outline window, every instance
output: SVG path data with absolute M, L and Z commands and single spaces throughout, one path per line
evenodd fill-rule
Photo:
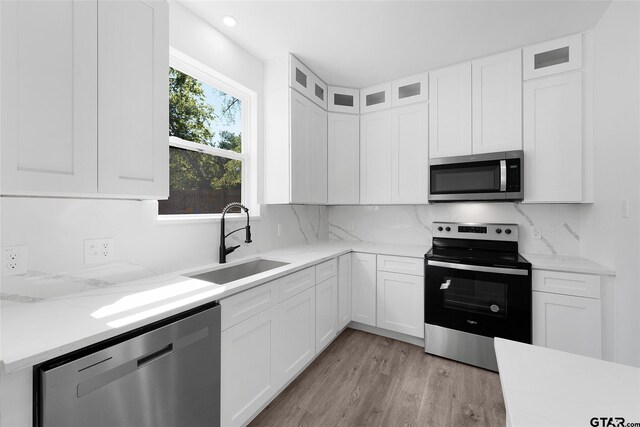
M 241 202 L 250 208 L 252 216 L 258 214 L 255 198 L 255 166 L 251 154 L 256 152 L 253 128 L 255 121 L 255 94 L 200 63 L 172 49 L 169 73 L 169 101 L 170 187 L 169 198 L 158 202 L 158 214 L 165 216 L 203 215 L 210 217 L 221 213 L 225 205 L 232 202 Z

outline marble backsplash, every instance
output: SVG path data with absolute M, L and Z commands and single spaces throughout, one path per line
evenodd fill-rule
M 434 221 L 505 223 L 515 223 L 519 225 L 519 252 L 524 253 L 578 255 L 580 239 L 580 216 L 579 205 L 561 204 L 482 203 L 443 203 L 427 205 L 386 206 L 333 206 L 328 208 L 329 225 L 328 223 L 329 240 L 353 240 L 357 241 L 405 244 L 424 244 L 426 248 L 431 245 L 432 233 L 431 227 Z M 538 226 L 541 230 L 541 239 L 531 238 L 530 226 Z

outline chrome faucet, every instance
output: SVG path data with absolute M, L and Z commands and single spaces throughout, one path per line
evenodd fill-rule
M 233 246 L 227 249 L 225 242 L 226 237 L 238 231 L 245 229 L 246 233 L 245 243 L 252 243 L 250 229 L 248 208 L 237 202 L 233 202 L 225 206 L 222 212 L 220 235 L 219 260 L 219 263 L 226 263 L 226 256 L 236 250 L 241 245 Z M 232 231 L 225 235 L 225 216 L 228 210 L 235 207 L 237 207 L 245 211 L 247 218 L 247 225 Z

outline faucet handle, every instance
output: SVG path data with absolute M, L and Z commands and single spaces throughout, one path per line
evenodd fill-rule
M 231 246 L 233 247 L 226 248 L 226 254 L 229 254 L 233 252 L 241 246 L 239 245 L 235 245 L 237 246 Z

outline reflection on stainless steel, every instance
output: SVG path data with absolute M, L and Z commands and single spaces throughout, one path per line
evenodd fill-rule
M 255 260 L 218 269 L 190 276 L 190 277 L 218 284 L 224 284 L 277 268 L 286 265 L 289 263 L 264 259 Z
M 176 426 L 219 426 L 220 411 L 220 305 L 208 306 L 203 310 L 190 311 L 183 317 L 159 326 L 145 328 L 135 333 L 129 333 L 100 346 L 71 354 L 67 359 L 59 359 L 40 365 L 36 393 L 36 426 L 92 427 L 123 426 L 149 427 Z
M 494 348 L 494 339 L 492 338 L 451 329 L 435 325 L 425 324 L 425 351 L 435 355 L 456 360 L 461 362 L 491 370 L 498 371 L 497 363 Z

